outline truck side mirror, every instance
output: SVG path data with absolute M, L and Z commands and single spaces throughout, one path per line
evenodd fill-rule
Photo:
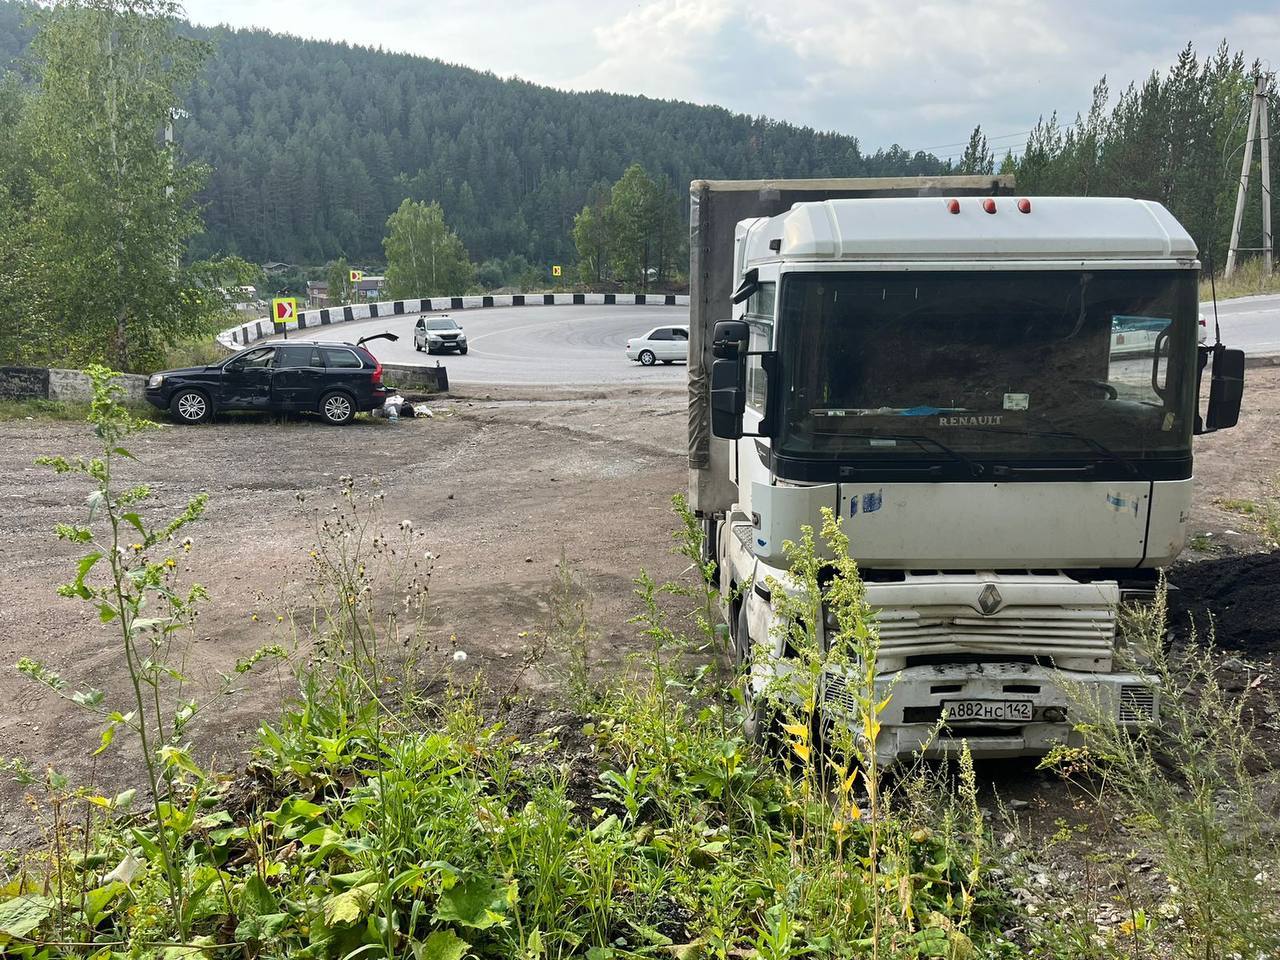
M 745 352 L 750 336 L 750 329 L 748 324 L 741 320 L 725 320 L 716 322 L 713 331 L 712 353 L 716 359 L 735 359 Z
M 1237 424 L 1241 407 L 1244 383 L 1245 355 L 1243 350 L 1225 348 L 1221 343 L 1210 347 L 1200 346 L 1197 383 L 1198 387 L 1207 361 L 1211 360 L 1211 378 L 1208 408 L 1202 424 L 1197 415 L 1196 434 L 1203 434 L 1233 427 Z
M 736 440 L 742 437 L 746 396 L 745 377 L 745 365 L 737 359 L 717 359 L 712 363 L 711 378 L 711 418 L 712 434 L 718 438 Z M 721 324 L 717 324 L 718 331 Z

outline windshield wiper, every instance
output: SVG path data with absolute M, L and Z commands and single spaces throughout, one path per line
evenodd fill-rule
M 1030 436 L 1041 438 L 1073 440 L 1091 448 L 1098 453 L 1122 466 L 1130 475 L 1139 476 L 1140 472 L 1133 463 L 1095 439 L 1082 434 L 1070 431 L 1045 431 L 1025 429 L 1002 429 L 987 427 L 971 427 L 971 429 L 983 432 L 1012 435 Z M 1017 473 L 1018 468 L 1003 468 Z
M 913 442 L 922 447 L 932 446 L 946 455 L 965 466 L 973 477 L 983 476 L 984 468 L 973 460 L 948 446 L 930 437 L 924 436 L 885 434 L 852 434 L 840 433 L 839 436 L 844 437 L 874 440 L 885 440 Z

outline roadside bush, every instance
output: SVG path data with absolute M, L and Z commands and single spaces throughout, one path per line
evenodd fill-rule
M 1228 690 L 1218 669 L 1212 639 L 1192 636 L 1175 648 L 1169 647 L 1167 598 L 1163 583 L 1153 606 L 1135 609 L 1122 624 L 1124 640 L 1117 667 L 1138 674 L 1143 684 L 1160 690 L 1160 724 L 1138 728 L 1119 725 L 1114 706 L 1068 686 L 1081 718 L 1077 726 L 1086 741 L 1082 748 L 1062 748 L 1046 759 L 1099 806 L 1116 811 L 1135 850 L 1152 857 L 1159 882 L 1150 897 L 1128 892 L 1124 921 L 1109 938 L 1070 929 L 1072 924 L 1049 924 L 1044 931 L 1051 955 L 1061 955 L 1064 941 L 1082 945 L 1080 955 L 1096 956 L 1165 954 L 1209 958 L 1280 956 L 1280 836 L 1276 805 L 1280 800 L 1280 771 L 1264 752 L 1255 723 L 1276 705 L 1265 703 L 1261 676 L 1240 689 Z

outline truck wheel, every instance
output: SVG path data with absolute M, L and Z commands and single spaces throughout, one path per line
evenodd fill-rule
M 641 352 L 638 358 L 640 363 L 645 366 L 651 366 L 655 364 L 656 360 L 655 354 L 651 351 L 646 349 Z
M 187 424 L 197 424 L 205 421 L 211 416 L 211 406 L 207 396 L 201 391 L 194 389 L 181 389 L 171 399 L 170 410 L 178 421 Z
M 341 391 L 331 391 L 322 397 L 319 406 L 319 411 L 327 422 L 334 425 L 343 425 L 350 422 L 355 414 L 355 405 L 350 395 Z

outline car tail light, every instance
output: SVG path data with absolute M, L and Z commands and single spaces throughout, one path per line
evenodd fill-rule
M 372 377 L 372 385 L 375 387 L 382 387 L 382 382 L 383 366 L 379 360 L 374 356 L 375 364 L 375 368 Z

